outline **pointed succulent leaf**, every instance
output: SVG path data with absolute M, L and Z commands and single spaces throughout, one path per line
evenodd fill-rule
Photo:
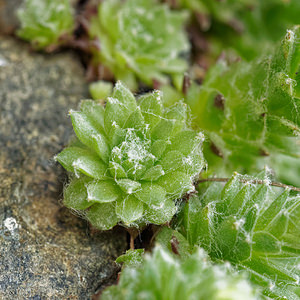
M 103 105 L 99 104 L 94 101 L 90 100 L 85 100 L 81 102 L 80 108 L 83 113 L 88 116 L 89 119 L 101 133 L 104 133 L 104 110 L 105 112 Z
M 249 62 L 242 61 L 229 65 L 223 60 L 210 69 L 203 84 L 196 92 L 187 95 L 187 102 L 191 107 L 191 111 L 196 116 L 195 124 L 206 131 L 212 146 L 207 148 L 206 153 L 209 168 L 214 172 L 225 164 L 226 170 L 239 170 L 252 172 L 261 164 L 267 164 L 270 159 L 274 161 L 279 156 L 288 161 L 288 156 L 299 158 L 300 154 L 299 144 L 300 120 L 299 116 L 300 106 L 298 88 L 300 62 L 299 58 L 300 54 L 299 42 L 300 34 L 300 26 L 296 26 L 287 31 L 286 36 L 271 55 L 267 53 Z M 223 164 L 218 164 L 219 160 L 221 155 Z M 282 173 L 277 173 L 277 177 L 283 177 Z M 297 162 L 291 168 L 297 168 Z
M 160 186 L 155 184 L 149 183 L 142 183 L 140 190 L 135 193 L 135 197 L 136 197 L 150 207 L 154 207 L 159 209 L 160 206 L 163 205 L 166 199 L 166 191 Z
M 295 293 L 299 293 L 299 281 L 300 271 L 293 266 L 300 263 L 300 237 L 299 232 L 300 208 L 300 196 L 292 196 L 291 191 L 271 186 L 269 176 L 262 181 L 254 177 L 235 174 L 231 180 L 222 188 L 221 183 L 212 183 L 206 188 L 199 187 L 199 194 L 190 198 L 183 211 L 179 215 L 177 222 L 180 232 L 187 238 L 191 245 L 200 245 L 207 251 L 213 260 L 228 260 L 238 268 L 247 270 L 253 282 L 262 286 L 264 295 L 277 299 L 285 294 L 293 295 L 290 299 L 298 299 Z
M 94 181 L 90 183 L 86 186 L 87 192 L 88 201 L 98 202 L 99 203 L 112 202 L 122 197 L 122 194 L 120 190 L 114 180 L 102 180 L 100 181 Z
M 161 95 L 159 91 L 155 91 L 155 92 L 145 95 L 139 98 L 139 105 L 141 109 L 141 111 L 144 117 L 146 124 L 148 124 L 150 128 L 150 130 L 154 128 L 156 124 L 160 121 L 162 117 L 163 109 L 161 101 Z
M 124 105 L 124 107 L 130 111 L 135 111 L 135 110 L 137 107 L 136 101 L 134 96 L 128 88 L 123 84 L 119 81 L 118 81 L 113 89 L 112 98 L 117 99 Z
M 164 187 L 168 194 L 172 195 L 176 198 L 180 198 L 183 195 L 189 192 L 194 191 L 194 187 L 192 182 L 190 176 L 182 172 L 174 171 L 176 172 L 170 173 L 161 177 L 157 180 L 157 183 L 163 187 Z
M 110 160 L 109 167 L 109 171 L 111 175 L 114 179 L 126 178 L 127 176 L 126 172 L 123 167 L 119 164 L 115 162 L 111 162 Z
M 212 264 L 204 251 L 200 248 L 196 248 L 193 254 L 183 258 L 175 255 L 166 247 L 157 244 L 151 256 L 145 255 L 138 264 L 130 264 L 126 267 L 122 271 L 118 285 L 112 286 L 106 289 L 102 295 L 102 300 L 115 299 L 129 299 L 133 300 L 144 299 L 185 299 L 189 300 L 196 299 L 202 300 L 207 299 L 221 300 L 230 299 L 239 299 L 241 294 L 245 300 L 256 300 L 263 299 L 251 285 L 243 274 L 239 274 L 230 266 Z M 125 262 L 136 253 L 129 252 L 124 258 Z M 135 256 L 140 257 L 138 252 Z
M 170 199 L 169 198 L 165 199 L 163 203 L 162 203 L 158 206 L 153 205 L 149 206 L 145 205 L 145 219 L 150 221 L 151 223 L 156 224 L 163 224 L 169 221 L 176 212 L 177 209 L 174 202 Z
M 92 206 L 90 208 L 87 212 L 86 216 L 93 226 L 101 230 L 108 230 L 114 227 L 119 221 L 119 219 L 115 212 L 115 203 L 113 202 L 109 202 L 111 203 L 107 203 L 95 204 Z
M 166 141 L 162 140 L 158 140 L 154 141 L 154 142 L 151 147 L 151 153 L 158 159 L 160 159 L 165 150 L 167 146 L 167 145 Z
M 165 119 L 161 119 L 158 123 L 154 128 L 151 133 L 154 140 L 168 140 L 172 135 L 172 134 L 175 124 L 173 120 Z
M 80 111 L 81 112 L 74 111 L 70 111 L 70 114 L 74 130 L 78 138 L 82 143 L 100 153 L 104 153 L 103 155 L 105 156 L 108 149 L 107 141 L 106 137 L 103 132 L 103 129 L 100 122 L 95 122 L 93 114 L 92 115 L 88 112 Z M 86 108 L 85 104 L 84 106 L 85 110 Z
M 101 179 L 106 177 L 107 170 L 106 166 L 100 158 L 94 153 L 88 150 L 77 147 L 69 147 L 64 150 L 59 154 L 57 155 L 56 159 L 69 171 L 75 172 L 80 172 L 86 175 L 97 179 Z
M 118 185 L 122 191 L 128 194 L 130 194 L 134 193 L 141 188 L 141 184 L 140 182 L 129 179 L 121 179 L 117 180 L 117 182 Z
M 165 174 L 165 171 L 163 169 L 161 165 L 156 165 L 152 167 L 145 172 L 141 179 L 147 181 L 155 181 L 160 177 Z
M 168 152 L 167 152 L 161 157 L 160 162 L 161 165 L 166 174 L 172 172 L 173 172 L 183 167 L 183 164 L 184 156 L 181 152 L 177 151 L 170 151 Z
M 71 208 L 77 210 L 82 210 L 86 209 L 95 203 L 91 201 L 88 201 L 86 186 L 90 180 L 90 179 L 86 177 L 81 177 L 83 178 L 72 180 L 70 184 L 65 188 L 64 193 L 64 198 L 63 202 L 66 207 Z
M 135 267 L 139 265 L 143 262 L 144 249 L 130 249 L 126 251 L 126 253 L 118 257 L 116 260 L 117 263 L 122 264 L 122 267 Z
M 125 225 L 129 225 L 143 216 L 144 208 L 144 207 L 143 203 L 138 200 L 135 196 L 131 195 L 130 195 L 123 199 L 121 200 L 123 201 L 117 201 L 116 206 L 116 213 L 121 220 L 123 221 Z

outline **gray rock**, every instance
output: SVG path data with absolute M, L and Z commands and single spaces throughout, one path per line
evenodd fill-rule
M 71 108 L 76 109 L 80 98 L 87 97 L 87 90 L 82 71 L 77 57 L 67 54 L 43 55 L 30 52 L 26 45 L 13 40 L 0 38 L 0 299 L 90 299 L 97 289 L 102 287 L 115 277 L 117 269 L 113 262 L 126 248 L 126 236 L 124 231 L 99 232 L 91 229 L 87 222 L 76 216 L 62 206 L 61 202 L 63 186 L 67 179 L 61 167 L 53 162 L 52 157 L 67 144 L 73 131 L 67 112 Z

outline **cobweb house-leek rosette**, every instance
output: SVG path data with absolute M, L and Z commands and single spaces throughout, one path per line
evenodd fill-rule
M 67 207 L 77 210 L 81 210 L 88 220 L 96 227 L 103 230 L 110 229 L 118 223 L 128 226 L 137 226 L 150 223 L 161 224 L 171 220 L 176 211 L 175 200 L 194 190 L 193 180 L 203 167 L 204 161 L 202 157 L 201 146 L 203 135 L 190 129 L 188 125 L 188 113 L 186 104 L 180 102 L 168 109 L 164 109 L 161 103 L 161 95 L 159 91 L 143 95 L 138 99 L 138 103 L 133 95 L 122 83 L 118 82 L 113 91 L 112 96 L 108 98 L 105 108 L 93 101 L 82 101 L 80 111 L 71 111 L 70 114 L 75 132 L 79 141 L 59 153 L 56 158 L 67 171 L 71 172 L 71 180 L 64 193 L 64 203 Z
M 248 272 L 253 282 L 263 288 L 263 294 L 270 298 L 296 300 L 300 298 L 300 197 L 289 190 L 271 186 L 269 174 L 263 174 L 258 177 L 243 176 L 235 173 L 225 186 L 220 183 L 211 183 L 207 186 L 201 182 L 199 186 L 199 194 L 192 196 L 182 212 L 177 225 L 179 230 L 187 239 L 191 246 L 199 245 L 207 251 L 213 261 L 228 261 L 238 268 Z M 255 184 L 255 180 L 260 180 L 264 184 Z
M 184 23 L 187 19 L 188 15 L 186 11 L 172 10 L 165 4 L 162 4 L 155 0 L 128 0 L 124 1 L 114 0 L 107 0 L 100 3 L 98 7 L 98 15 L 91 20 L 90 33 L 91 38 L 98 38 L 101 46 L 100 51 L 94 51 L 94 62 L 99 62 L 109 68 L 112 72 L 117 80 L 121 80 L 132 90 L 136 90 L 139 79 L 151 87 L 154 80 L 165 84 L 169 82 L 169 76 L 181 76 L 188 69 L 188 62 L 181 56 L 189 53 L 189 44 L 187 36 L 184 30 Z
M 33 47 L 37 49 L 43 49 L 50 46 L 53 49 L 63 43 L 60 39 L 63 35 L 71 35 L 75 25 L 71 4 L 69 0 L 26 0 L 23 7 L 18 11 L 18 16 L 20 20 L 21 26 L 17 33 L 19 37 L 25 40 L 30 41 Z
M 262 299 L 258 294 L 255 288 L 251 286 L 244 274 L 238 274 L 229 264 L 217 265 L 212 264 L 203 249 L 197 247 L 193 254 L 184 259 L 180 258 L 159 246 L 155 246 L 152 255 L 146 254 L 143 261 L 135 266 L 125 266 L 120 277 L 119 283 L 106 289 L 102 294 L 101 300 L 139 300 L 143 299 L 186 300 L 240 300 L 241 298 L 245 300 L 257 300 Z

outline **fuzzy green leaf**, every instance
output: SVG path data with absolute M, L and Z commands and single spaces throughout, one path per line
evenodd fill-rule
M 88 201 L 92 201 L 100 203 L 111 202 L 116 201 L 117 199 L 122 197 L 122 194 L 115 181 L 111 180 L 103 180 L 99 181 L 94 181 L 89 184 L 86 186 L 87 190 L 88 197 Z
M 124 225 L 129 225 L 143 216 L 144 208 L 143 203 L 140 202 L 135 196 L 131 195 L 130 195 L 124 199 L 121 200 L 123 201 L 118 201 L 116 205 L 116 213 L 121 220 L 126 224 Z
M 34 48 L 41 49 L 51 46 L 51 48 L 57 47 L 64 42 L 59 38 L 64 35 L 70 35 L 74 28 L 74 21 L 71 6 L 69 0 L 27 0 L 23 8 L 18 11 L 18 16 L 21 23 L 21 28 L 17 31 L 18 36 L 30 42 Z
M 151 256 L 145 256 L 144 261 L 134 266 L 125 267 L 122 272 L 118 285 L 110 287 L 103 292 L 101 299 L 105 300 L 112 299 L 134 300 L 143 299 L 167 299 L 178 300 L 185 299 L 189 300 L 196 299 L 202 300 L 209 299 L 219 300 L 232 299 L 239 299 L 242 294 L 244 299 L 251 300 L 256 300 L 261 299 L 245 278 L 237 273 L 230 267 L 226 268 L 220 265 L 213 265 L 209 260 L 203 250 L 198 248 L 192 255 L 184 259 L 180 259 L 173 255 L 168 249 L 157 246 L 154 250 Z
M 57 161 L 59 161 L 68 171 L 75 172 L 80 172 L 88 176 L 92 177 L 96 179 L 101 179 L 105 178 L 107 174 L 106 175 L 107 170 L 105 165 L 103 162 L 95 153 L 89 152 L 89 150 L 76 147 L 69 147 L 64 150 L 56 156 Z
M 88 201 L 88 197 L 86 188 L 86 184 L 88 184 L 90 180 L 89 178 L 85 177 L 79 179 L 75 179 L 68 185 L 64 191 L 64 200 L 63 202 L 66 207 L 78 210 L 83 210 L 89 207 L 95 203 L 92 201 Z
M 239 170 L 252 172 L 261 164 L 267 164 L 270 160 L 274 161 L 278 155 L 283 154 L 296 158 L 300 157 L 299 139 L 300 127 L 299 115 L 300 107 L 299 96 L 297 92 L 297 71 L 300 67 L 299 55 L 300 51 L 298 43 L 300 35 L 300 27 L 296 26 L 289 30 L 280 45 L 274 50 L 272 55 L 264 55 L 250 62 L 243 61 L 229 65 L 223 60 L 219 61 L 215 66 L 210 69 L 202 86 L 195 92 L 187 95 L 187 103 L 191 105 L 192 111 L 196 117 L 197 126 L 205 130 L 212 144 L 206 150 L 206 156 L 208 160 L 208 165 L 212 172 L 233 170 Z M 294 169 L 298 165 L 295 159 Z M 222 157 L 221 161 L 217 155 Z M 285 156 L 280 156 L 282 160 Z M 284 176 L 279 173 L 279 177 Z
M 92 225 L 101 230 L 108 230 L 114 227 L 119 221 L 119 219 L 115 212 L 115 204 L 116 203 L 112 202 L 111 203 L 107 203 L 95 204 L 88 210 L 86 216 L 91 223 Z
M 256 178 L 235 174 L 221 191 L 221 183 L 212 183 L 206 188 L 201 189 L 198 195 L 190 198 L 178 220 L 178 225 L 182 234 L 186 236 L 191 245 L 200 245 L 207 250 L 211 258 L 215 260 L 228 260 L 238 268 L 247 270 L 254 282 L 262 286 L 265 295 L 274 298 L 280 297 L 286 292 L 292 300 L 297 299 L 296 295 L 300 290 L 299 281 L 300 271 L 293 267 L 300 262 L 299 250 L 300 246 L 299 224 L 300 216 L 300 196 L 292 197 L 289 190 L 283 191 L 268 184 L 269 178 L 265 177 L 265 183 L 261 185 L 252 183 Z

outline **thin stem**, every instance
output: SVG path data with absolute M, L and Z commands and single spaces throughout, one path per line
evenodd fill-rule
M 295 187 L 293 186 L 280 183 L 276 182 L 270 182 L 269 185 L 282 188 L 289 189 L 295 191 L 300 192 L 300 188 Z M 207 182 L 227 182 L 231 179 L 229 178 L 207 178 L 205 179 L 200 179 L 197 181 L 197 185 L 198 183 Z M 253 180 L 239 179 L 240 182 L 245 183 L 261 184 L 265 184 L 266 182 L 263 180 Z
M 135 249 L 134 242 L 134 237 L 131 233 L 130 236 L 130 249 L 133 250 Z

